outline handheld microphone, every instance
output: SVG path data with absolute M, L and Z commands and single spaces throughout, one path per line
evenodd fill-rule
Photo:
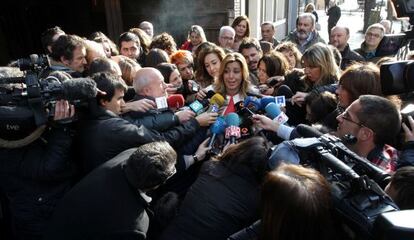
M 244 101 L 244 108 L 246 108 L 252 112 L 256 112 L 260 110 L 262 106 L 261 103 L 261 99 L 258 98 L 253 96 L 247 96 Z
M 179 94 L 173 94 L 169 96 L 168 95 L 167 101 L 168 107 L 174 109 L 178 109 L 184 106 L 185 101 L 183 95 Z
M 239 116 L 235 113 L 229 113 L 226 117 L 225 121 L 227 126 L 227 127 L 225 130 L 225 137 L 226 139 L 230 139 L 230 143 L 235 145 L 237 137 L 238 138 L 240 138 L 241 134 L 240 129 L 240 120 Z
M 265 108 L 265 110 L 268 116 L 272 119 L 280 124 L 283 124 L 287 122 L 289 118 L 288 117 L 285 113 L 281 111 L 279 106 L 275 103 L 269 103 Z
M 205 109 L 204 108 L 208 105 L 208 101 L 201 101 L 195 100 L 194 102 L 189 105 L 190 109 L 198 115 L 204 112 Z
M 220 134 L 224 133 L 224 131 L 226 127 L 226 123 L 224 118 L 222 117 L 220 117 L 216 119 L 216 120 L 210 128 L 211 133 L 213 134 L 211 139 L 210 140 L 208 147 L 210 148 L 213 146 L 216 136 Z
M 224 105 L 225 101 L 224 97 L 221 94 L 217 93 L 210 98 L 209 104 L 210 102 L 210 108 L 209 106 L 208 112 L 213 112 L 217 113 L 218 112 L 220 107 Z
M 206 99 L 210 99 L 211 98 L 216 94 L 215 91 L 211 90 L 209 90 L 206 94 L 205 100 Z

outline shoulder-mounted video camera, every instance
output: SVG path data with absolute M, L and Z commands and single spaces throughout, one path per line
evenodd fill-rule
M 7 140 L 16 140 L 24 137 L 34 129 L 47 123 L 49 117 L 53 115 L 56 101 L 64 99 L 77 106 L 86 103 L 88 99 L 95 98 L 97 93 L 96 84 L 92 79 L 83 78 L 66 80 L 61 82 L 58 78 L 51 76 L 40 77 L 50 68 L 49 58 L 45 55 L 39 55 L 33 54 L 27 59 L 20 59 L 16 61 L 17 66 L 24 72 L 24 77 L 19 77 L 7 75 L 0 78 L 0 138 Z
M 382 237 L 386 234 L 394 239 L 403 239 L 396 236 L 414 236 L 414 227 L 405 229 L 401 227 L 399 221 L 388 221 L 387 215 L 400 210 L 392 200 L 382 189 L 390 181 L 390 175 L 364 158 L 360 157 L 346 147 L 340 139 L 329 134 L 325 134 L 317 138 L 299 138 L 289 141 L 299 151 L 301 158 L 301 164 L 311 166 L 319 171 L 327 179 L 331 186 L 336 216 L 347 229 L 348 234 L 353 235 L 358 239 L 392 239 Z M 380 223 L 377 223 L 377 219 L 380 219 Z M 394 235 L 389 233 L 394 231 Z M 414 211 L 411 211 L 413 217 Z

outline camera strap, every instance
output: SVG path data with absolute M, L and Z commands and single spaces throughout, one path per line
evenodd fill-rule
M 42 125 L 35 130 L 29 135 L 26 137 L 22 139 L 12 141 L 8 140 L 5 140 L 0 138 L 0 148 L 6 148 L 10 149 L 23 147 L 28 145 L 30 144 L 40 137 L 44 132 L 46 128 L 46 125 Z

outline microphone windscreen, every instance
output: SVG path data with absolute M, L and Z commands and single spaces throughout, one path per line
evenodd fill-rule
M 206 97 L 205 98 L 209 99 L 213 97 L 216 93 L 212 90 L 210 90 L 206 93 Z
M 73 100 L 84 100 L 88 99 L 95 98 L 97 94 L 96 82 L 94 80 L 87 78 L 79 78 L 75 79 L 72 79 L 62 82 L 62 86 L 65 99 L 70 101 Z
M 167 99 L 167 103 L 169 108 L 180 108 L 184 106 L 185 102 L 183 95 L 179 94 L 171 94 Z
M 261 109 L 265 109 L 268 104 L 271 103 L 276 103 L 276 98 L 271 96 L 264 96 L 264 97 L 260 99 L 261 107 Z
M 211 125 L 210 129 L 211 133 L 216 134 L 220 134 L 224 133 L 224 131 L 226 127 L 226 123 L 223 117 L 218 117 L 215 122 Z
M 290 98 L 294 95 L 292 91 L 289 86 L 285 85 L 282 85 L 278 88 L 276 96 L 277 95 L 278 96 L 285 96 L 285 98 Z
M 240 124 L 240 116 L 239 118 L 238 114 L 234 113 L 230 113 L 226 115 L 225 121 L 227 126 L 239 126 Z
M 324 134 L 322 133 L 316 129 L 308 125 L 304 124 L 299 124 L 296 128 L 297 133 L 301 135 L 302 137 L 307 138 L 315 137 L 318 138 L 322 136 Z
M 225 102 L 225 100 L 223 96 L 221 94 L 217 93 L 213 95 L 210 99 L 210 104 L 213 105 L 215 104 L 216 105 L 219 107 L 223 106 Z
M 244 101 L 244 107 L 247 108 L 253 112 L 257 112 L 261 107 L 261 100 L 259 98 L 251 96 L 247 96 Z
M 268 116 L 272 119 L 276 118 L 281 112 L 280 108 L 277 104 L 273 103 L 269 103 L 265 108 L 265 110 Z

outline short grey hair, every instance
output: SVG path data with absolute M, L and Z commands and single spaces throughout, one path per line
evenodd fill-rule
M 161 73 L 158 69 L 150 67 L 146 67 L 139 70 L 138 70 L 133 81 L 133 85 L 134 89 L 137 94 L 141 93 L 143 89 L 144 88 L 150 84 L 153 80 L 153 78 L 158 77 L 162 79 L 164 79 Z
M 385 35 L 385 31 L 386 31 L 384 26 L 383 25 L 379 23 L 375 23 L 375 24 L 370 25 L 367 29 L 365 33 L 365 34 L 370 30 L 375 28 L 376 29 L 382 30 L 381 31 L 382 33 L 381 38 Z
M 316 16 L 315 18 L 314 14 L 310 13 L 303 13 L 299 15 L 297 20 L 297 24 L 298 24 L 300 19 L 306 18 L 310 18 L 312 21 L 313 26 L 315 26 L 316 20 Z
M 235 30 L 230 26 L 223 26 L 220 28 L 219 37 L 223 35 L 222 34 L 226 31 L 230 31 L 234 37 L 235 35 Z

